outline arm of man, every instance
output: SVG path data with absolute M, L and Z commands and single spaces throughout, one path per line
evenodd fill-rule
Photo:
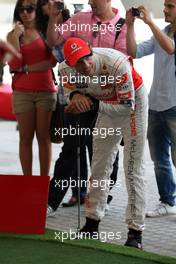
M 75 93 L 70 101 L 69 105 L 66 107 L 65 108 L 65 112 L 68 113 L 81 113 L 86 112 L 91 110 L 92 103 L 89 97 L 86 96 L 80 93 Z
M 114 82 L 114 87 L 117 97 L 117 101 L 111 102 L 110 101 L 106 102 L 100 101 L 99 106 L 99 111 L 103 113 L 105 113 L 113 118 L 115 117 L 122 116 L 130 115 L 131 111 L 135 110 L 134 109 L 135 103 L 135 94 L 133 81 L 132 76 L 132 72 L 130 63 L 128 61 L 124 61 L 119 67 L 115 75 L 114 76 L 115 84 Z
M 131 9 L 126 11 L 126 17 L 127 33 L 126 38 L 127 54 L 133 57 L 134 58 L 136 57 L 136 53 L 137 47 L 135 36 L 134 27 L 135 16 L 134 18 L 132 15 Z
M 143 15 L 138 18 L 142 20 L 143 20 L 150 28 L 153 33 L 153 34 L 155 38 L 163 49 L 169 54 L 173 54 L 175 50 L 175 47 L 173 43 L 173 40 L 169 37 L 162 31 L 159 28 L 154 22 L 151 18 L 150 12 L 143 6 L 139 6 L 138 8 L 139 10 L 142 14 Z
M 155 45 L 155 41 L 153 36 L 152 35 L 151 39 L 144 41 L 137 45 L 135 37 L 134 27 L 135 17 L 133 16 L 132 15 L 131 9 L 126 12 L 127 36 L 127 39 L 126 37 L 127 45 L 127 54 L 134 58 L 139 58 L 152 54 L 154 51 Z
M 75 114 L 84 112 L 89 111 L 90 111 L 93 103 L 89 96 L 87 96 L 81 92 L 81 89 L 78 89 L 77 86 L 76 77 L 72 82 L 72 77 L 75 77 L 75 70 L 67 65 L 65 62 L 62 62 L 59 66 L 60 78 L 59 82 L 60 81 L 64 88 L 64 95 L 66 99 L 68 105 L 65 108 L 65 112 L 68 113 L 75 113 Z

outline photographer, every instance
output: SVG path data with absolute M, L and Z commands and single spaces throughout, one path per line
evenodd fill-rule
M 175 167 L 176 165 L 176 93 L 175 84 L 176 78 L 175 74 L 176 70 L 175 62 L 175 43 L 174 41 L 176 29 L 176 0 L 165 0 L 164 5 L 164 10 L 165 22 L 171 23 L 161 31 L 152 19 L 149 11 L 143 6 L 139 6 L 138 9 L 140 14 L 137 18 L 141 20 L 148 25 L 153 33 L 152 38 L 137 45 L 135 39 L 134 28 L 135 16 L 133 16 L 131 9 L 127 11 L 126 17 L 127 31 L 127 53 L 135 58 L 140 58 L 154 53 L 154 70 L 153 81 L 149 96 L 149 108 L 148 131 L 148 135 L 149 147 L 152 160 L 154 163 L 154 169 L 160 198 L 160 202 L 155 210 L 147 212 L 146 217 L 157 217 L 159 216 L 176 214 L 176 205 L 175 201 L 176 193 L 176 188 L 175 177 L 172 170 L 171 157 Z

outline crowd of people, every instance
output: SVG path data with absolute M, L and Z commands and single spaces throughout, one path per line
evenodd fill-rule
M 126 246 L 142 249 L 142 232 L 145 228 L 145 217 L 157 217 L 176 213 L 176 182 L 171 163 L 176 167 L 176 91 L 175 87 L 176 69 L 175 53 L 176 29 L 176 0 L 164 0 L 164 11 L 165 21 L 169 23 L 163 30 L 159 29 L 152 19 L 149 10 L 143 6 L 138 6 L 135 14 L 132 8 L 126 11 L 126 19 L 122 19 L 118 9 L 112 7 L 111 0 L 88 0 L 91 10 L 76 12 L 71 16 L 64 3 L 53 0 L 18 0 L 14 11 L 13 28 L 8 34 L 7 39 L 8 43 L 0 42 L 1 63 L 4 63 L 7 52 L 11 54 L 9 62 L 10 69 L 13 74 L 12 82 L 13 94 L 13 109 L 18 122 L 20 138 L 19 155 L 24 175 L 32 175 L 32 145 L 35 133 L 37 138 L 39 147 L 40 175 L 49 175 L 51 156 L 51 145 L 49 131 L 52 112 L 55 108 L 57 90 L 54 84 L 52 69 L 58 62 L 58 75 L 62 77 L 66 103 L 64 117 L 64 128 L 76 128 L 79 121 L 79 128 L 85 132 L 79 135 L 80 145 L 80 166 L 81 178 L 84 183 L 80 189 L 80 202 L 78 198 L 77 163 L 77 155 L 78 135 L 74 136 L 68 133 L 63 139 L 63 145 L 62 150 L 55 164 L 54 174 L 50 182 L 47 216 L 52 216 L 60 205 L 70 185 L 55 184 L 56 182 L 75 181 L 75 185 L 72 189 L 72 198 L 62 206 L 75 206 L 78 202 L 86 203 L 86 222 L 79 232 L 83 234 L 88 234 L 92 237 L 99 234 L 99 225 L 105 214 L 105 210 L 113 198 L 110 192 L 117 179 L 119 154 L 119 145 L 123 139 L 124 149 L 124 160 L 123 164 L 128 195 L 128 201 L 126 213 L 126 221 L 128 229 Z M 154 170 L 160 198 L 160 202 L 155 210 L 146 212 L 145 183 L 146 184 L 144 154 L 146 140 L 148 139 L 151 158 L 154 164 Z M 154 76 L 149 98 L 144 86 L 142 78 L 135 70 L 133 64 L 133 58 L 140 58 L 154 53 Z M 152 39 L 136 44 L 134 25 L 137 18 L 149 26 L 153 34 Z M 87 188 L 88 176 L 86 148 L 88 149 L 91 172 L 89 188 Z M 101 137 L 100 133 L 94 134 L 95 130 L 99 131 L 104 127 L 108 132 L 105 137 Z M 105 188 L 101 188 L 101 181 L 107 182 Z

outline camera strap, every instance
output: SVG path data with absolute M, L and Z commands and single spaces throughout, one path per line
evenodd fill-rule
M 125 22 L 125 19 L 121 17 L 116 23 L 115 26 L 116 32 L 115 39 L 114 48 L 115 46 L 116 40 L 117 40 L 120 33 L 121 33 L 121 29 Z

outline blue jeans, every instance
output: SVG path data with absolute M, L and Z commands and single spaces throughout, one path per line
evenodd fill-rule
M 175 168 L 176 166 L 176 106 L 167 110 L 159 112 L 151 110 L 149 110 L 148 131 L 148 136 L 149 146 L 151 158 L 154 163 L 154 167 L 157 184 L 161 202 L 166 203 L 172 206 L 175 205 L 176 189 L 176 183 L 174 175 L 173 176 L 171 157 Z

